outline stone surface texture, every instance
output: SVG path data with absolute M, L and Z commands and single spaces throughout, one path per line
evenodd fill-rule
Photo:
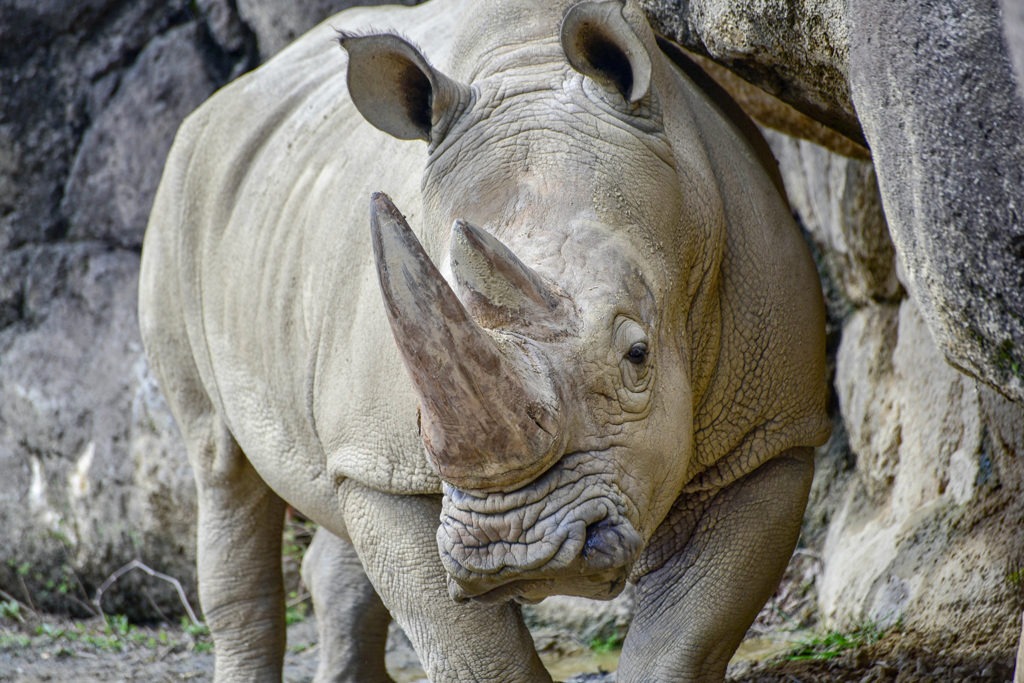
M 954 365 L 979 378 L 1015 400 L 1024 400 L 1024 237 L 1024 135 L 1024 99 L 1019 79 L 1024 49 L 1020 3 L 1009 0 L 919 0 L 910 5 L 879 0 L 762 0 L 744 4 L 717 0 L 643 0 L 644 7 L 657 27 L 689 48 L 705 54 L 798 109 L 870 148 L 885 211 L 908 286 L 915 289 L 920 309 L 940 349 Z
M 346 4 L 343 0 L 302 3 L 245 2 L 245 13 L 232 0 L 90 0 L 0 1 L 0 234 L 0 498 L 0 588 L 30 605 L 86 613 L 101 581 L 133 558 L 183 581 L 194 601 L 194 497 L 191 474 L 174 424 L 148 371 L 139 340 L 135 310 L 139 250 L 152 199 L 172 137 L 182 119 L 221 84 L 259 63 L 259 49 L 274 46 Z M 172 587 L 134 571 L 104 593 L 103 609 L 146 617 L 182 610 Z M 274 11 L 275 23 L 250 25 L 245 18 Z
M 872 150 L 889 225 L 909 284 L 940 348 L 952 362 L 1018 400 L 1024 400 L 1024 134 L 1024 100 L 1019 95 L 1003 35 L 1000 8 L 995 0 L 921 2 L 918 12 L 871 0 L 851 0 L 851 85 L 856 107 Z
M 1016 570 L 1024 559 L 1024 475 L 1019 464 L 1024 451 L 1024 406 L 950 366 L 934 342 L 912 290 L 905 286 L 887 230 L 877 183 L 868 162 L 841 157 L 810 143 L 767 132 L 794 208 L 818 251 L 836 347 L 834 384 L 840 421 L 830 443 L 818 451 L 819 469 L 805 525 L 805 544 L 822 559 L 816 579 L 818 615 L 826 629 L 853 630 L 870 621 L 884 629 L 898 623 L 951 650 L 983 649 L 1011 655 L 1017 639 L 1022 592 Z
M 1004 20 L 1004 37 L 1011 56 L 1017 80 L 1018 91 L 1024 99 L 1024 4 L 1016 0 L 1002 0 L 1002 8 Z
M 387 4 L 416 5 L 420 0 L 329 0 L 304 0 L 300 2 L 269 2 L 265 0 L 237 0 L 238 16 L 256 35 L 260 55 L 264 60 L 279 51 L 308 29 L 340 9 L 346 7 Z
M 659 31 L 695 52 L 705 54 L 809 116 L 827 125 L 857 143 L 863 144 L 864 140 L 851 99 L 848 81 L 849 65 L 849 44 L 846 4 L 843 0 L 758 0 L 754 2 L 731 2 L 724 0 L 641 0 L 641 4 Z

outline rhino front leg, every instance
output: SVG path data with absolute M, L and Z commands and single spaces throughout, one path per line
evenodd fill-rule
M 441 507 L 438 496 L 405 496 L 382 493 L 348 481 L 342 487 L 345 522 L 349 535 L 370 580 L 390 612 L 410 639 L 432 683 L 469 683 L 475 681 L 501 681 L 505 683 L 535 683 L 552 681 L 537 655 L 530 635 L 523 622 L 518 606 L 510 603 L 482 604 L 473 601 L 457 603 L 449 596 L 446 575 L 438 554 L 436 536 Z
M 320 527 L 303 558 L 302 577 L 312 596 L 318 631 L 319 660 L 315 683 L 392 683 L 385 667 L 385 652 L 390 615 L 373 588 L 351 543 Z
M 813 474 L 813 450 L 806 448 L 789 450 L 700 504 L 682 499 L 658 533 L 664 537 L 648 556 L 652 569 L 637 581 L 637 609 L 625 643 L 617 679 L 619 683 L 698 681 L 722 681 L 729 661 L 760 609 L 775 590 L 797 541 Z M 682 539 L 673 549 L 671 538 Z
M 220 683 L 239 682 L 280 681 L 285 647 L 284 594 L 281 566 L 281 542 L 285 505 L 257 474 L 229 432 L 217 418 L 208 416 L 189 423 L 185 430 L 196 479 L 199 514 L 197 536 L 199 593 L 204 615 L 215 645 L 215 682 Z

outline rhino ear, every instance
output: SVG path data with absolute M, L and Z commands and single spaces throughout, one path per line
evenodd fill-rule
M 375 127 L 399 139 L 421 139 L 429 141 L 435 138 L 438 128 L 466 95 L 469 90 L 432 67 L 418 50 L 405 40 L 393 34 L 360 35 L 339 33 L 339 42 L 348 55 L 347 85 L 351 97 L 360 114 Z
M 649 92 L 652 67 L 649 54 L 643 42 L 623 15 L 623 0 L 593 0 L 581 2 L 571 7 L 564 16 L 560 33 L 561 45 L 572 68 L 600 83 L 614 88 L 630 103 L 636 103 Z

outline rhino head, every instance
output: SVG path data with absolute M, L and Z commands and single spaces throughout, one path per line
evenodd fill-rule
M 534 601 L 555 593 L 607 598 L 618 594 L 639 556 L 686 483 L 693 449 L 694 368 L 700 354 L 692 336 L 715 296 L 715 260 L 720 258 L 723 217 L 698 152 L 675 155 L 666 134 L 651 56 L 658 48 L 638 9 L 616 1 L 579 3 L 557 17 L 550 40 L 543 39 L 546 16 L 537 17 L 537 42 L 474 53 L 471 39 L 463 40 L 467 57 L 452 64 L 470 84 L 435 70 L 417 50 L 396 35 L 341 37 L 350 59 L 348 82 L 354 102 L 370 123 L 397 137 L 428 140 L 430 153 L 424 181 L 423 244 L 385 195 L 372 197 L 372 234 L 380 285 L 394 336 L 420 399 L 421 433 L 426 452 L 443 483 L 442 517 L 436 540 L 454 599 Z

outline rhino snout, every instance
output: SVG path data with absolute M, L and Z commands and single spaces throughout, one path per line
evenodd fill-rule
M 449 590 L 455 600 L 476 599 L 489 602 L 506 600 L 535 601 L 552 594 L 563 593 L 610 598 L 621 590 L 626 576 L 642 547 L 642 540 L 633 523 L 628 519 L 625 502 L 614 483 L 595 475 L 579 477 L 577 470 L 557 466 L 540 480 L 516 492 L 473 495 L 446 485 L 437 540 L 442 562 L 450 577 Z

